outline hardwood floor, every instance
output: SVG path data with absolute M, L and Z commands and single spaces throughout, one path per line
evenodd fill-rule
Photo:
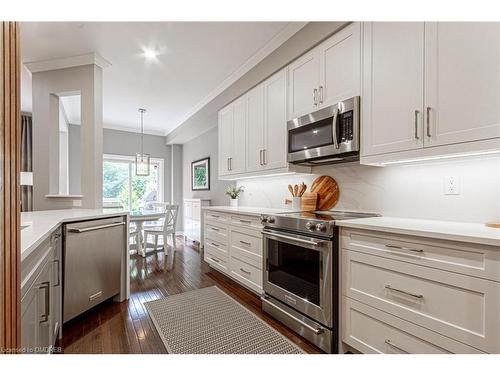
M 191 246 L 185 245 L 179 238 L 173 258 L 170 251 L 166 257 L 164 252 L 150 253 L 145 258 L 135 255 L 131 256 L 131 292 L 130 299 L 121 303 L 107 301 L 67 323 L 63 326 L 62 353 L 165 353 L 164 345 L 156 332 L 144 306 L 145 302 L 166 296 L 200 288 L 216 285 L 240 302 L 308 353 L 320 353 L 320 350 L 266 314 L 262 312 L 260 299 L 255 295 L 220 273 L 212 270 L 203 260 L 199 252 Z

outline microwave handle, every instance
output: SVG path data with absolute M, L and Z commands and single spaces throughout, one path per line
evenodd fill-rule
M 333 121 L 332 122 L 332 126 L 333 140 L 335 148 L 338 149 L 340 148 L 338 141 L 337 134 L 337 121 L 339 110 L 337 107 L 334 111 Z

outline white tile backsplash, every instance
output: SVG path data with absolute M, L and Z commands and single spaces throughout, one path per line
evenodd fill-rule
M 259 178 L 238 181 L 238 185 L 246 186 L 240 200 L 241 205 L 270 207 L 275 208 L 283 207 L 284 199 L 291 197 L 287 189 L 288 184 L 297 184 L 303 181 L 308 185 L 308 191 L 313 180 L 319 175 L 325 174 L 334 177 L 340 188 L 340 200 L 334 209 L 347 210 L 359 210 L 379 213 L 386 216 L 474 222 L 500 221 L 500 156 L 487 158 L 432 162 L 412 165 L 395 165 L 384 167 L 365 166 L 353 163 L 314 168 L 314 175 L 299 175 Z M 451 175 L 460 178 L 460 195 L 444 195 L 443 178 Z

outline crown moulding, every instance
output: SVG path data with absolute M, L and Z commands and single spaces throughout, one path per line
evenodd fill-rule
M 97 53 L 89 53 L 87 54 L 79 55 L 62 58 L 48 60 L 28 62 L 24 64 L 31 73 L 55 70 L 73 67 L 88 65 L 96 65 L 104 69 L 110 66 L 112 64 Z

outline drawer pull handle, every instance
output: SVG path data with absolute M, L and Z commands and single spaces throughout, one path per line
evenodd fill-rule
M 391 291 L 397 292 L 411 296 L 419 299 L 423 299 L 425 297 L 421 294 L 418 294 L 410 292 L 395 288 L 391 287 L 391 285 L 385 285 L 385 288 Z
M 251 243 L 249 242 L 244 241 L 240 240 L 239 242 L 242 244 L 249 246 L 251 246 Z
M 220 263 L 220 261 L 212 257 L 209 258 L 209 259 L 216 263 Z
M 214 218 L 218 218 L 221 216 L 212 214 L 209 216 L 212 216 Z
M 253 223 L 249 220 L 246 220 L 240 219 L 239 221 L 242 223 L 246 224 L 250 224 Z
M 215 243 L 211 242 L 211 245 L 217 247 L 219 247 L 219 245 Z
M 410 251 L 415 252 L 421 253 L 424 251 L 421 249 L 415 249 L 406 247 L 398 246 L 399 245 L 386 244 L 385 246 L 388 248 L 392 248 L 397 249 Z
M 250 275 L 251 273 L 251 272 L 246 270 L 242 268 L 240 268 L 240 271 L 246 274 Z
M 388 345 L 406 354 L 409 354 L 409 352 L 401 348 L 395 344 L 390 341 L 392 340 L 387 339 L 386 338 L 385 343 Z
M 213 227 L 209 228 L 214 231 L 219 232 L 219 229 Z

